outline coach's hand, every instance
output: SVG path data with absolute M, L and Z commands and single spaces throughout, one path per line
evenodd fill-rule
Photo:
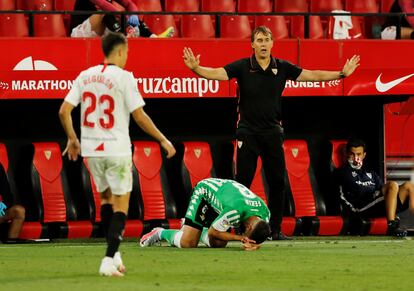
M 81 149 L 79 140 L 77 138 L 75 139 L 68 139 L 66 148 L 65 149 L 62 154 L 63 157 L 67 152 L 68 156 L 68 159 L 72 161 L 76 161 L 79 155 L 80 155 Z
M 184 47 L 183 52 L 183 56 L 184 62 L 187 67 L 192 70 L 194 70 L 199 66 L 200 62 L 200 55 L 197 55 L 197 57 L 195 57 L 191 49 L 191 48 Z
M 130 16 L 129 16 L 128 20 L 128 24 L 131 26 L 135 27 L 139 25 L 139 19 L 137 15 L 132 15 Z
M 360 64 L 360 56 L 358 55 L 353 55 L 351 59 L 347 59 L 347 60 L 342 70 L 342 73 L 343 71 L 345 77 L 347 77 L 352 74 L 355 70 Z

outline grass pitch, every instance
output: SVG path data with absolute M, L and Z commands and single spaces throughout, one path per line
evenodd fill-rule
M 253 252 L 242 251 L 239 243 L 232 243 L 225 249 L 200 248 L 183 250 L 167 246 L 140 248 L 136 241 L 126 241 L 120 247 L 127 270 L 126 276 L 122 278 L 106 278 L 98 276 L 98 267 L 105 251 L 104 241 L 71 241 L 65 240 L 53 243 L 14 245 L 0 245 L 0 290 L 69 290 L 73 291 L 88 290 L 414 290 L 414 243 L 411 239 L 399 240 L 386 237 L 317 237 L 302 237 L 286 242 L 266 242 L 259 251 Z

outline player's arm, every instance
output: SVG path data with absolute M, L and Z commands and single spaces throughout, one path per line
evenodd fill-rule
M 68 154 L 69 161 L 70 160 L 76 161 L 80 152 L 80 144 L 73 126 L 72 118 L 71 113 L 74 107 L 73 105 L 66 101 L 64 101 L 61 106 L 59 112 L 59 117 L 63 128 L 65 132 L 68 139 L 66 147 L 62 154 L 63 155 Z
M 309 70 L 303 69 L 300 75 L 298 76 L 297 81 L 325 81 L 334 80 L 350 76 L 355 70 L 359 66 L 360 56 L 355 54 L 350 60 L 349 58 L 341 71 L 336 71 L 314 70 Z
M 222 81 L 229 80 L 229 78 L 226 71 L 223 67 L 217 68 L 213 68 L 200 66 L 200 55 L 195 56 L 192 51 L 191 48 L 184 47 L 183 53 L 183 57 L 185 65 L 194 72 L 198 75 L 204 78 L 214 80 L 218 80 Z
M 172 144 L 162 133 L 156 126 L 151 119 L 146 113 L 142 107 L 139 107 L 132 112 L 132 115 L 135 121 L 142 130 L 158 141 L 159 141 L 161 146 L 166 150 L 167 154 L 167 158 L 173 157 L 176 152 L 175 148 Z
M 210 238 L 216 239 L 224 241 L 239 241 L 243 243 L 247 243 L 247 242 L 251 243 L 255 243 L 256 242 L 250 239 L 246 236 L 239 235 L 227 232 L 228 231 L 220 231 L 213 228 L 215 227 L 210 227 L 208 231 L 208 234 Z

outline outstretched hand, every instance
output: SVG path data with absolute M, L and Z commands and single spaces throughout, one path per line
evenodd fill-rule
M 350 76 L 360 64 L 360 56 L 358 55 L 354 55 L 351 59 L 347 59 L 347 60 L 342 70 L 345 76 L 346 77 Z
M 194 56 L 194 54 L 191 49 L 191 48 L 184 47 L 183 52 L 183 57 L 185 65 L 189 68 L 189 69 L 194 70 L 199 66 L 200 62 L 200 55 Z
M 68 156 L 68 159 L 71 161 L 76 161 L 81 152 L 81 149 L 79 140 L 77 138 L 75 139 L 68 139 L 66 148 L 65 149 L 62 154 L 62 156 L 65 156 L 67 152 Z

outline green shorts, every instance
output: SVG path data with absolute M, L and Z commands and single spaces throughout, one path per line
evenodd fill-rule
M 187 225 L 195 228 L 201 230 L 205 227 L 209 228 L 213 222 L 218 216 L 218 213 L 214 211 L 214 209 L 207 202 L 204 198 L 199 195 L 192 195 L 190 201 L 189 205 L 186 212 L 184 225 Z

